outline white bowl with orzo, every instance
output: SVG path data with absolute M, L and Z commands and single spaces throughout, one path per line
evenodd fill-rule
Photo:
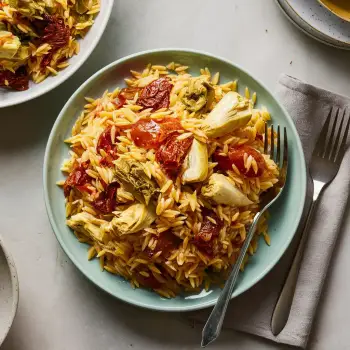
M 0 108 L 18 104 L 40 96 L 58 86 L 68 78 L 84 63 L 98 43 L 105 29 L 113 7 L 113 0 L 2 0 L 0 4 Z
M 45 155 L 44 174 L 45 199 L 50 220 L 58 240 L 71 259 L 84 274 L 104 290 L 125 301 L 140 306 L 159 310 L 180 311 L 202 308 L 214 304 L 231 266 L 235 261 L 250 223 L 259 206 L 260 195 L 278 181 L 278 167 L 263 153 L 264 123 L 273 121 L 287 128 L 290 147 L 290 169 L 285 191 L 280 201 L 260 223 L 233 296 L 239 295 L 258 281 L 275 265 L 291 241 L 299 222 L 305 198 L 306 176 L 303 153 L 296 130 L 289 116 L 264 86 L 239 67 L 226 60 L 204 53 L 186 50 L 167 49 L 139 53 L 117 61 L 98 72 L 79 88 L 63 109 L 52 130 Z

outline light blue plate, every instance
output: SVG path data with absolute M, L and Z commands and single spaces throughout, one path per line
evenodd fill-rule
M 285 110 L 276 100 L 266 87 L 251 76 L 244 70 L 236 65 L 224 59 L 205 53 L 195 51 L 176 49 L 161 49 L 152 51 L 142 52 L 119 60 L 107 66 L 95 74 L 81 86 L 65 105 L 53 127 L 47 145 L 44 163 L 44 189 L 46 206 L 52 227 L 61 246 L 76 266 L 93 282 L 105 291 L 118 298 L 129 303 L 146 308 L 167 311 L 186 311 L 204 308 L 213 305 L 216 301 L 220 292 L 220 288 L 213 288 L 207 292 L 203 291 L 199 294 L 179 296 L 174 299 L 168 299 L 162 298 L 155 293 L 145 289 L 132 289 L 129 283 L 122 278 L 105 272 L 101 272 L 97 260 L 87 261 L 87 246 L 78 242 L 71 230 L 65 225 L 65 211 L 63 191 L 55 184 L 59 180 L 65 179 L 59 168 L 68 154 L 68 148 L 62 141 L 70 135 L 72 126 L 83 108 L 84 104 L 84 96 L 97 98 L 101 96 L 106 89 L 112 90 L 117 86 L 124 86 L 124 78 L 129 77 L 129 70 L 142 70 L 148 63 L 164 65 L 173 61 L 190 66 L 192 75 L 199 75 L 199 68 L 208 67 L 212 73 L 219 71 L 221 76 L 221 82 L 238 79 L 242 90 L 247 86 L 258 94 L 258 106 L 267 106 L 271 114 L 274 122 L 287 127 L 289 137 L 290 163 L 287 185 L 283 194 L 276 205 L 271 209 L 270 232 L 272 243 L 270 247 L 261 242 L 257 254 L 252 258 L 240 278 L 233 294 L 233 298 L 251 287 L 264 277 L 279 260 L 291 241 L 294 235 L 301 217 L 306 191 L 306 173 L 304 156 L 299 138 L 293 122 Z

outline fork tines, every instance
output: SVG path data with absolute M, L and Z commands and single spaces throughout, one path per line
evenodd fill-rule
M 346 144 L 349 133 L 350 125 L 350 117 L 347 113 L 345 108 L 343 112 L 339 123 L 340 108 L 337 108 L 335 113 L 333 113 L 334 108 L 332 108 L 329 113 L 327 117 L 326 121 L 322 129 L 318 140 L 315 149 L 316 154 L 320 157 L 328 159 L 333 162 L 341 162 L 345 152 L 346 148 Z
M 277 132 L 275 136 L 274 126 L 271 124 L 270 131 L 270 135 L 269 135 L 267 123 L 265 123 L 264 149 L 264 154 L 269 154 L 271 159 L 275 161 L 278 166 L 283 169 L 286 170 L 288 163 L 288 144 L 287 131 L 285 126 L 283 129 L 283 142 L 282 144 L 281 128 L 279 124 L 277 127 Z M 275 146 L 277 147 L 276 152 L 275 151 Z M 276 135 L 278 140 L 275 140 Z

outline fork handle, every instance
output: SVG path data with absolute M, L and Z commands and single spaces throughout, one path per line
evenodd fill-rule
M 314 195 L 308 214 L 306 222 L 298 247 L 297 251 L 295 255 L 290 269 L 276 304 L 272 315 L 271 324 L 271 328 L 272 332 L 275 336 L 279 334 L 283 329 L 287 323 L 291 308 L 299 273 L 301 263 L 307 240 L 309 229 L 318 200 L 321 191 L 317 191 Z
M 258 212 L 255 216 L 252 223 L 246 238 L 238 256 L 236 263 L 233 265 L 232 270 L 219 297 L 217 302 L 212 311 L 203 329 L 202 334 L 202 341 L 201 346 L 205 347 L 215 340 L 219 335 L 221 331 L 224 319 L 229 302 L 231 299 L 234 287 L 237 280 L 238 274 L 243 261 L 255 232 L 258 222 L 263 212 Z

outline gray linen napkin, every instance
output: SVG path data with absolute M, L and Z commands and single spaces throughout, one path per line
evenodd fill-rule
M 337 177 L 325 191 L 315 214 L 309 238 L 304 256 L 288 323 L 282 332 L 276 337 L 271 333 L 270 324 L 272 312 L 295 250 L 298 239 L 295 239 L 283 257 L 273 270 L 260 282 L 247 292 L 231 301 L 224 323 L 224 327 L 255 334 L 278 342 L 305 348 L 307 343 L 318 303 L 334 247 L 338 236 L 350 191 L 350 149 L 348 149 Z M 281 75 L 276 95 L 290 114 L 294 121 L 302 142 L 307 164 L 308 164 L 315 144 L 323 124 L 332 106 L 350 109 L 350 99 L 312 86 L 286 75 Z M 192 314 L 189 318 L 202 322 L 206 320 L 211 310 L 206 309 Z

